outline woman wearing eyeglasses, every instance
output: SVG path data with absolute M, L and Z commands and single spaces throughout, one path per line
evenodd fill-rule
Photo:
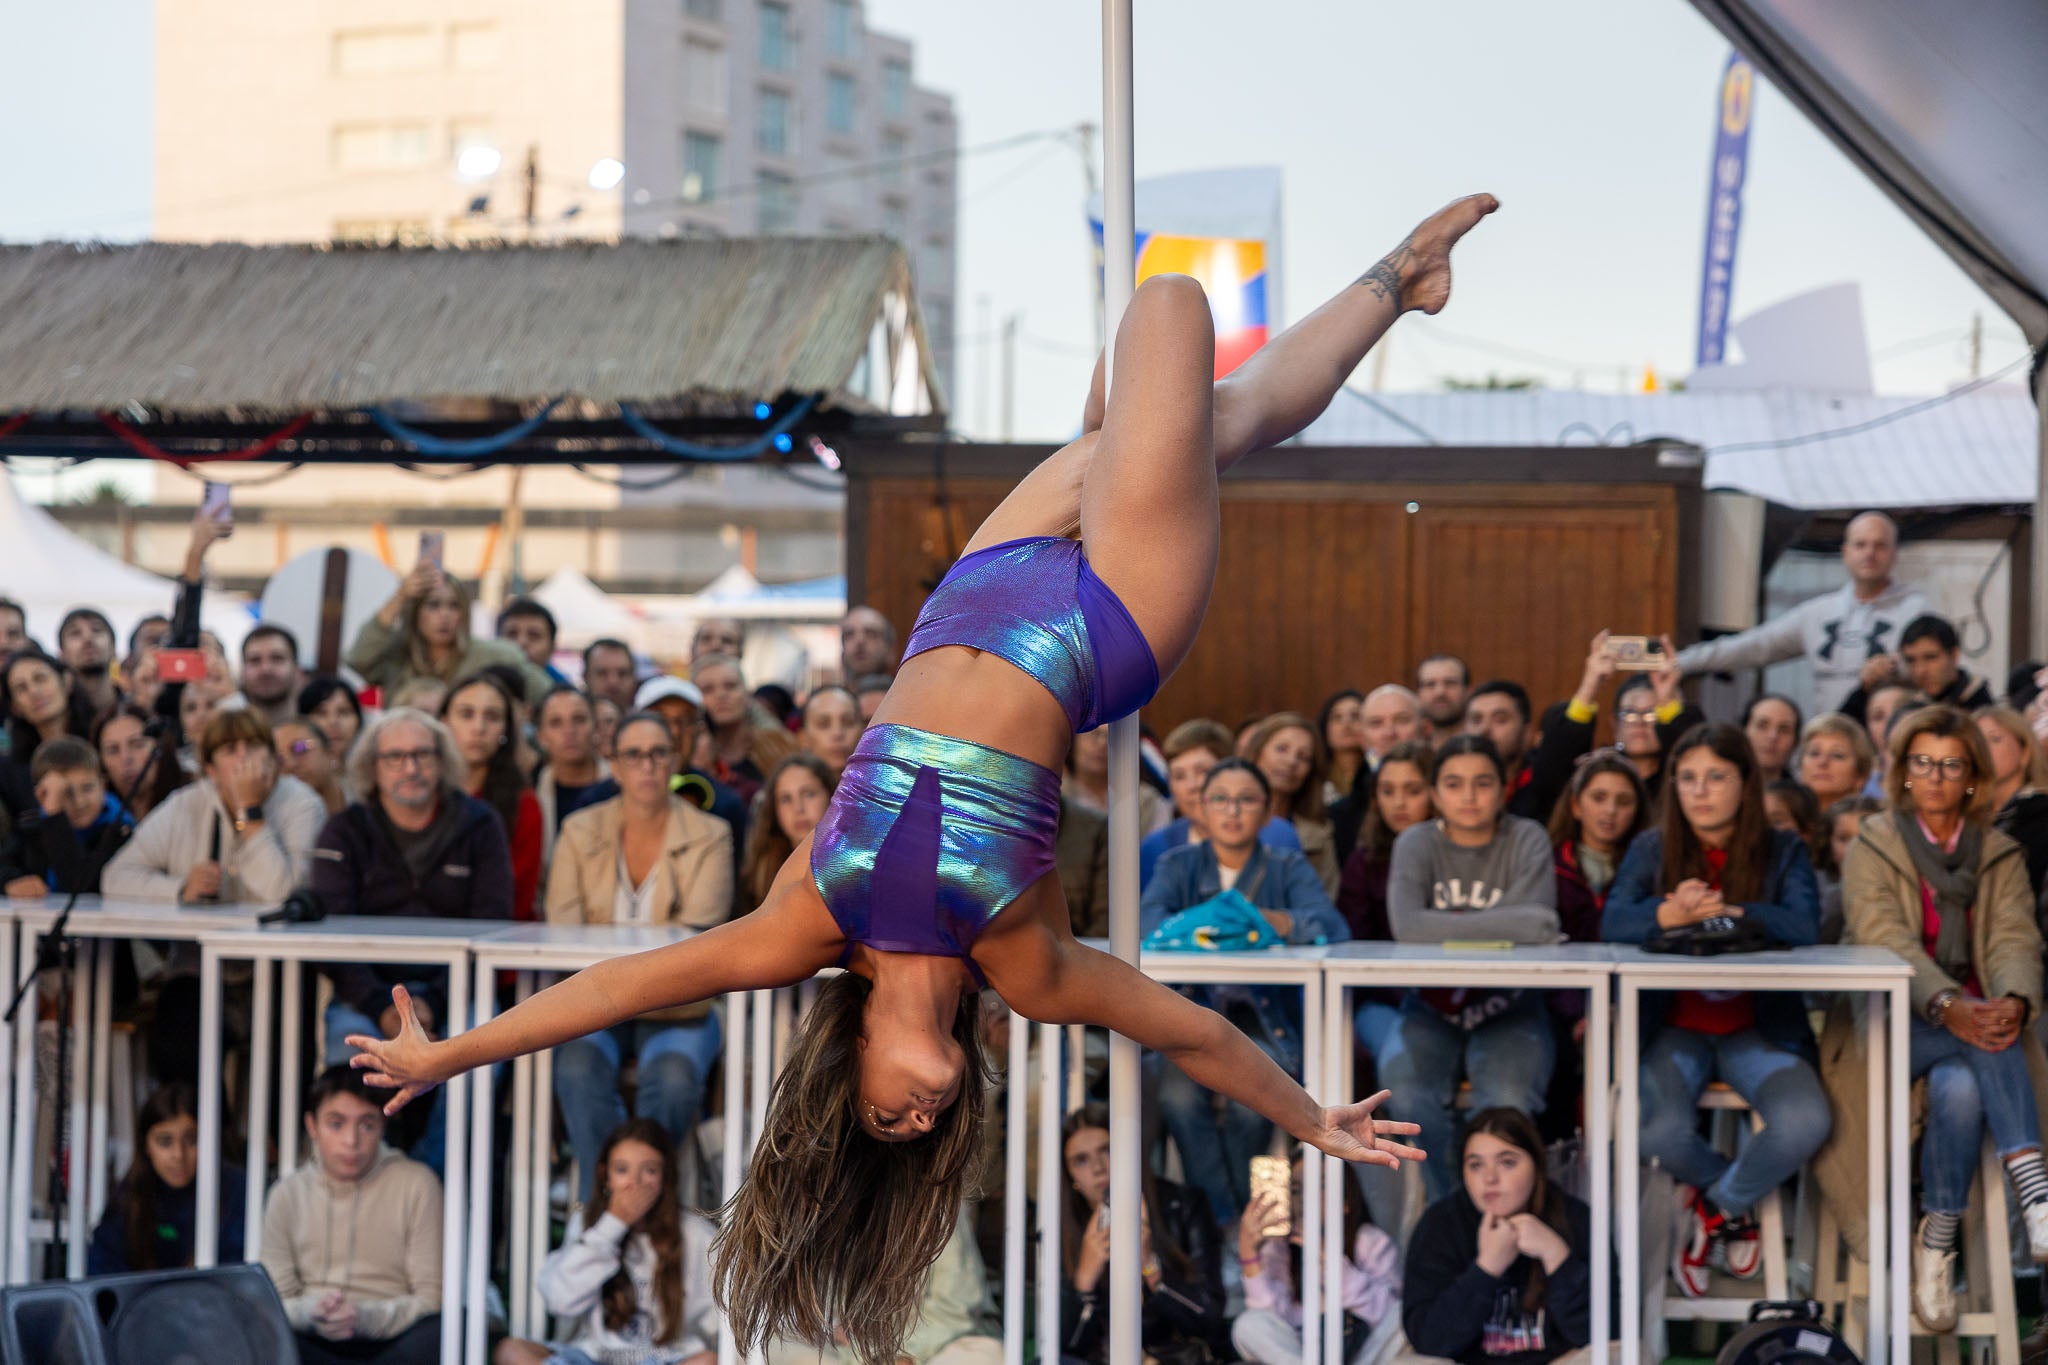
M 1752 1279 L 1760 1269 L 1761 1239 L 1751 1211 L 1758 1201 L 1798 1171 L 1828 1137 L 1832 1118 L 1815 1066 L 1815 1044 L 1797 993 L 1696 990 L 1646 996 L 1641 1079 L 1641 1151 L 1681 1180 L 1681 1215 L 1672 1275 L 1688 1298 L 1706 1294 L 1713 1269 Z M 1811 945 L 1818 939 L 1818 890 L 1805 844 L 1796 833 L 1773 830 L 1768 822 L 1760 772 L 1746 736 L 1733 725 L 1696 726 L 1676 743 L 1668 760 L 1661 826 L 1637 836 L 1617 873 L 1602 918 L 1604 939 L 1639 944 L 1656 934 L 1727 919 L 1759 925 L 1772 941 L 1789 946 Z M 1701 1092 L 1717 1078 L 1741 1095 L 1764 1125 L 1731 1159 L 1700 1137 L 1697 1104 Z M 1702 958 L 1700 976 L 1711 979 L 1714 962 Z
M 731 918 L 734 894 L 731 827 L 669 789 L 676 753 L 674 737 L 662 716 L 643 710 L 627 717 L 620 725 L 610 769 L 621 794 L 570 815 L 561 828 L 548 880 L 544 911 L 549 922 L 679 925 L 703 930 Z M 582 1177 L 581 1198 L 588 1201 L 606 1137 L 629 1117 L 619 1091 L 619 1073 L 625 1058 L 639 1060 L 634 1117 L 653 1119 L 678 1138 L 691 1129 L 701 1104 L 704 1082 L 722 1047 L 719 1021 L 707 1001 L 649 1014 L 557 1048 L 553 1082 Z
M 1175 848 L 1161 856 L 1141 901 L 1141 932 L 1148 934 L 1169 916 L 1234 890 L 1262 912 L 1276 934 L 1293 944 L 1345 941 L 1351 934 L 1303 853 L 1262 844 L 1259 838 L 1271 800 L 1269 783 L 1259 768 L 1242 758 L 1221 760 L 1205 777 L 1201 798 L 1209 838 L 1204 842 Z M 1273 1127 L 1266 1118 L 1235 1100 L 1227 1101 L 1222 1118 L 1217 1118 L 1212 1094 L 1169 1063 L 1161 1071 L 1159 1107 L 1187 1170 L 1206 1196 L 1219 1225 L 1233 1227 L 1249 1195 L 1249 1159 L 1266 1151 Z M 1222 1012 L 1292 1076 L 1300 1077 L 1302 1016 L 1298 989 L 1233 986 L 1218 988 L 1185 988 L 1183 993 Z
M 2048 1093 L 2048 1064 L 2029 1025 L 2041 1008 L 2042 946 L 2023 849 L 1989 825 L 1998 799 L 1993 762 L 1978 726 L 1958 708 L 1937 704 L 1914 712 L 1897 723 L 1890 738 L 1889 810 L 1866 817 L 1843 862 L 1847 941 L 1887 948 L 1913 965 L 1910 1071 L 1927 1082 L 1926 1125 L 1921 1142 L 1922 1213 L 1912 1245 L 1914 1312 L 1931 1331 L 1949 1331 L 1956 1323 L 1954 1277 L 1960 1231 L 1986 1127 L 1994 1141 L 2023 1215 L 2035 1260 L 2048 1260 L 2048 1174 L 2042 1165 L 2040 1099 Z

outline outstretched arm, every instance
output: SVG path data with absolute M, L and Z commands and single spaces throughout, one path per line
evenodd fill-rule
M 1426 1154 L 1395 1139 L 1419 1131 L 1417 1125 L 1373 1118 L 1373 1111 L 1389 1096 L 1384 1091 L 1353 1105 L 1322 1107 L 1242 1032 L 1216 1012 L 1196 1004 L 1116 958 L 1067 938 L 1052 945 L 1042 980 L 1031 989 L 1004 992 L 1014 1008 L 1040 1023 L 1104 1025 L 1167 1057 L 1200 1086 L 1223 1093 L 1274 1121 L 1296 1138 L 1343 1159 L 1398 1168 L 1402 1160 L 1422 1160 Z
M 776 900 L 771 893 L 770 903 L 752 914 L 674 944 L 598 963 L 552 986 L 476 1028 L 435 1042 L 419 1026 L 408 994 L 401 986 L 392 992 L 403 1023 L 398 1037 L 388 1040 L 353 1034 L 345 1041 L 358 1051 L 351 1064 L 366 1071 L 369 1085 L 398 1091 L 385 1110 L 392 1114 L 417 1095 L 463 1071 L 556 1046 L 650 1012 L 705 1000 L 738 990 L 779 987 L 805 980 L 837 960 L 836 928 L 822 909 L 792 896 Z

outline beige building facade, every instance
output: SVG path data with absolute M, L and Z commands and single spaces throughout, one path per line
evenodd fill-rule
M 353 0 L 252 4 L 245 0 L 181 0 L 156 7 L 154 236 L 166 240 L 439 242 L 783 233 L 886 233 L 907 248 L 940 385 L 952 390 L 957 128 L 950 98 L 916 85 L 911 44 L 867 29 L 859 0 Z M 712 467 L 653 494 L 630 494 L 567 469 L 528 469 L 518 495 L 526 513 L 517 576 L 529 584 L 568 564 L 620 594 L 689 592 L 735 562 L 771 581 L 835 573 L 842 563 L 842 499 L 756 469 Z M 237 491 L 245 529 L 212 556 L 217 572 L 247 586 L 306 549 L 342 543 L 410 565 L 423 523 L 446 528 L 450 568 L 494 586 L 514 568 L 504 514 L 514 492 L 506 469 L 441 480 L 380 467 L 308 467 L 283 480 Z M 199 481 L 165 470 L 156 475 L 155 512 L 90 528 L 151 569 L 174 569 L 184 534 L 169 510 L 196 503 Z

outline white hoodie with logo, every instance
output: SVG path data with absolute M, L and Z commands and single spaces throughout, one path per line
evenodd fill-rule
M 1686 675 L 1754 669 L 1805 655 L 1813 669 L 1815 710 L 1834 711 L 1858 687 L 1861 666 L 1877 655 L 1897 652 L 1904 629 L 1914 618 L 1934 610 L 1919 589 L 1893 582 L 1872 601 L 1858 601 L 1853 583 L 1803 603 L 1748 630 L 1688 646 L 1677 655 L 1677 664 Z

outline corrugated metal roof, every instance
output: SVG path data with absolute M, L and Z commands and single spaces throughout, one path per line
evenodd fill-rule
M 1427 436 L 1446 445 L 1524 446 L 1626 444 L 1665 436 L 1707 449 L 1706 487 L 1746 490 L 1783 505 L 1810 510 L 2015 504 L 2035 501 L 2041 426 L 2034 403 L 2018 386 L 1990 386 L 1887 420 L 1930 399 L 1889 396 L 1854 396 L 1785 391 L 1605 394 L 1536 390 L 1367 395 L 1347 388 L 1301 437 L 1309 444 L 1414 446 Z M 1780 442 L 1875 422 L 1868 430 L 1773 449 L 1725 449 L 1760 442 Z
M 905 255 L 886 238 L 768 238 L 417 248 L 147 244 L 0 246 L 0 412 L 118 409 L 133 402 L 167 415 L 332 411 L 393 402 L 464 399 L 527 405 L 565 394 L 600 402 L 661 402 L 685 411 L 717 412 L 786 393 L 818 394 L 855 411 L 869 406 L 845 391 L 891 293 L 904 300 L 908 327 L 919 328 Z

